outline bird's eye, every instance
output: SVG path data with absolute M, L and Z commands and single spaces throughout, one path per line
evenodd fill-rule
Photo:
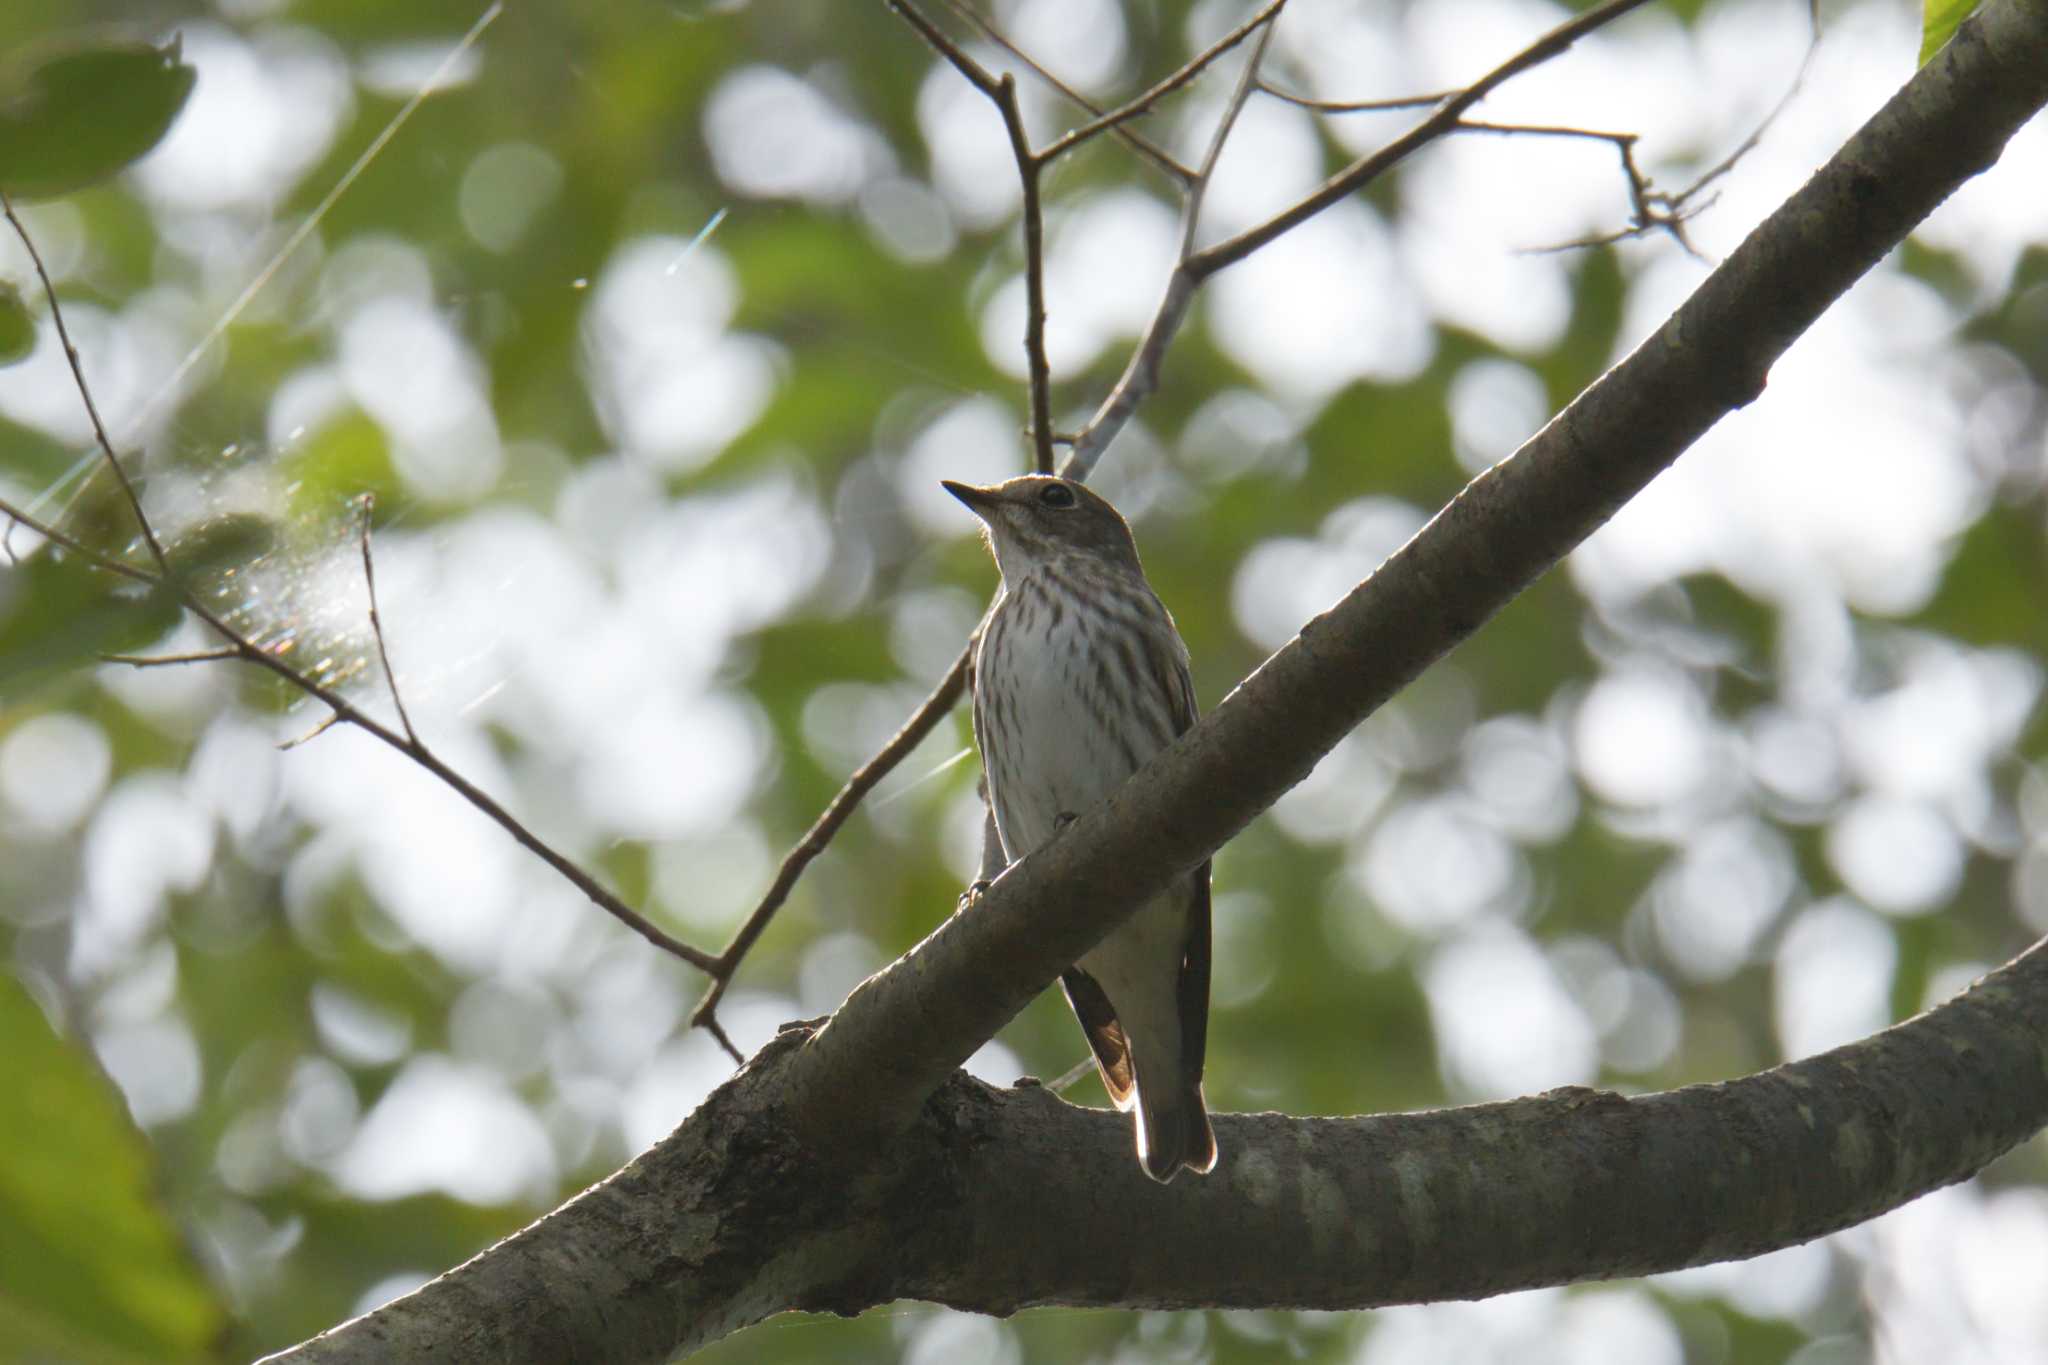
M 1040 491 L 1039 502 L 1048 508 L 1061 509 L 1074 507 L 1077 498 L 1071 488 L 1061 483 L 1049 483 Z

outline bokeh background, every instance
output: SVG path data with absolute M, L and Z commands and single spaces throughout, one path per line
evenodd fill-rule
M 877 3 L 510 5 L 238 310 L 235 303 L 484 12 L 439 0 L 8 0 L 0 49 L 113 21 L 154 40 L 179 31 L 198 89 L 166 143 L 121 180 L 28 210 L 102 405 L 165 532 L 208 563 L 223 610 L 381 715 L 352 501 L 373 492 L 379 604 L 411 717 L 437 751 L 674 932 L 715 949 L 762 892 L 781 853 L 942 673 L 984 607 L 995 574 L 939 479 L 992 480 L 1024 468 L 1018 186 L 994 112 Z M 1729 419 L 1563 566 L 1368 723 L 1218 858 L 1209 1095 L 1215 1107 L 1332 1115 L 1461 1103 L 1581 1082 L 1638 1091 L 1739 1075 L 1859 1037 L 1942 999 L 2048 930 L 2048 784 L 2042 754 L 2048 131 L 2039 121 L 1792 349 L 1759 402 Z M 282 751 L 321 717 L 268 678 L 220 665 L 143 672 L 94 662 L 108 645 L 205 648 L 207 638 L 61 564 L 18 529 L 0 575 L 0 1055 L 16 1077 L 0 1107 L 0 1335 L 22 1359 L 245 1359 L 378 1304 L 523 1224 L 671 1130 L 731 1066 L 685 1019 L 703 981 L 621 929 L 426 774 L 346 728 Z M 1919 18 L 1902 0 L 1826 0 L 1817 50 L 1793 0 L 1682 0 L 1635 14 L 1487 102 L 1485 117 L 1635 132 L 1660 188 L 1681 189 L 1792 100 L 1674 238 L 1545 252 L 1628 220 L 1612 146 L 1557 138 L 1468 137 L 1439 147 L 1215 280 L 1096 483 L 1129 514 L 1210 703 L 1631 346 L 1913 71 Z M 1842 1235 L 1750 1262 L 1630 1282 L 1368 1314 L 1031 1312 L 1003 1323 L 906 1303 L 856 1320 L 779 1319 L 708 1351 L 706 1359 L 1688 1362 L 2036 1361 L 2048 1355 L 2048 1153 L 2032 1142 L 1972 1181 Z M 743 970 L 721 1017 L 749 1050 L 785 1019 L 821 1014 L 948 914 L 977 853 L 976 766 L 963 710 L 886 782 L 812 869 Z M 1051 344 L 1061 425 L 1077 426 L 1117 375 L 1160 293 L 1179 210 L 1164 180 L 1105 138 L 1047 178 Z M 1384 98 L 1461 85 L 1567 15 L 1534 0 L 1293 0 L 1267 61 L 1273 84 L 1326 99 Z M 1105 100 L 1139 88 L 1251 11 L 1241 0 L 1000 0 L 984 10 L 1062 78 Z M 0 373 L 0 491 L 114 548 L 134 534 L 90 469 L 86 419 L 47 325 L 34 357 Z M 1400 115 L 1321 118 L 1263 96 L 1249 106 L 1208 200 L 1207 239 L 1254 222 L 1405 123 Z M 1084 1047 L 1056 994 L 1036 1003 L 974 1060 L 992 1081 L 1067 1071 Z M 1229 86 L 1230 62 L 1144 124 L 1159 141 L 1196 156 Z M 1026 73 L 1025 108 L 1041 139 L 1075 117 Z

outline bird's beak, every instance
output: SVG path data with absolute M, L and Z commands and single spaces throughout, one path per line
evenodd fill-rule
M 941 480 L 942 486 L 952 495 L 964 504 L 979 517 L 986 519 L 994 510 L 1000 501 L 1000 495 L 995 488 L 969 485 L 949 480 Z

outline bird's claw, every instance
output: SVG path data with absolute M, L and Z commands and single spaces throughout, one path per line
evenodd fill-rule
M 968 909 L 984 895 L 992 884 L 987 879 L 976 879 L 958 897 L 956 903 L 956 913 Z

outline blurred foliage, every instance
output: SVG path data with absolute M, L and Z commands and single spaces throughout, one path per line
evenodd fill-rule
M 45 198 L 73 191 L 109 177 L 143 156 L 163 137 L 191 93 L 196 72 L 181 61 L 176 40 L 161 49 L 144 44 L 91 40 L 17 52 L 0 71 L 0 189 L 21 199 Z
M 971 399 L 1016 429 L 1025 405 L 984 313 L 1022 267 L 1014 210 L 948 207 L 936 114 L 954 78 L 877 4 L 619 3 L 508 7 L 202 358 L 175 408 L 135 441 L 181 569 L 214 592 L 261 563 L 280 602 L 315 578 L 306 527 L 329 527 L 333 620 L 250 619 L 385 704 L 358 614 L 355 498 L 374 494 L 384 615 L 447 598 L 471 611 L 397 661 L 429 742 L 661 921 L 715 948 L 838 786 L 941 672 L 995 581 L 963 518 L 944 544 L 918 494 L 943 472 L 919 442 Z M 469 1256 L 616 1165 L 723 1072 L 683 1022 L 700 983 L 534 872 L 500 878 L 445 792 L 426 815 L 374 758 L 346 769 L 335 734 L 277 756 L 318 719 L 253 674 L 101 668 L 101 653 L 205 647 L 165 602 L 17 533 L 0 571 L 0 949 L 66 1028 L 0 976 L 0 1069 L 14 1121 L 0 1125 L 0 1359 L 241 1359 L 294 1342 Z M 1302 798 L 1249 829 L 1217 858 L 1219 963 L 1207 1093 L 1216 1107 L 1342 1115 L 1461 1102 L 1486 1088 L 1458 1071 L 1432 992 L 1464 931 L 1482 924 L 1530 945 L 1593 1021 L 1593 1082 L 1635 1091 L 1725 1077 L 1780 1060 L 1781 953 L 1802 910 L 1852 898 L 1835 847 L 1846 812 L 1884 792 L 1852 775 L 1810 790 L 1773 787 L 1760 737 L 1789 715 L 1845 730 L 1897 691 L 1926 653 L 2043 666 L 2042 384 L 2048 381 L 2048 247 L 2022 251 L 2006 275 L 1954 247 L 1915 240 L 1894 261 L 1952 311 L 1950 347 L 1978 497 L 1919 600 L 1886 617 L 1737 574 L 1689 568 L 1627 600 L 1590 591 L 1574 566 L 1550 575 L 1352 737 Z M 1658 242 L 1570 256 L 1563 325 L 1538 345 L 1432 320 L 1426 355 L 1401 375 L 1316 396 L 1275 393 L 1219 339 L 1221 310 L 1199 303 L 1139 420 L 1100 472 L 1135 515 L 1149 573 L 1192 646 L 1200 696 L 1212 706 L 1262 660 L 1243 567 L 1277 546 L 1348 566 L 1361 516 L 1420 523 L 1470 477 L 1452 411 L 1476 369 L 1514 371 L 1555 412 L 1629 345 L 1631 289 L 1676 247 Z M 321 125 L 311 81 L 267 98 L 308 118 L 290 139 L 215 152 L 227 168 L 274 154 L 283 170 L 241 195 L 151 181 L 150 168 L 29 211 L 103 395 L 134 412 L 136 378 L 175 364 L 381 133 L 482 7 L 432 0 L 149 5 L 151 43 L 183 30 L 200 86 L 301 59 L 342 86 Z M 972 740 L 958 715 L 845 827 L 761 941 L 726 1006 L 752 1030 L 831 1007 L 853 979 L 912 946 L 951 910 L 971 837 L 974 763 L 944 764 Z M 1351 1360 L 1376 1329 L 1372 1314 L 1031 1312 L 999 1325 L 905 1304 L 852 1321 L 792 1316 L 735 1337 L 705 1359 Z M 1949 807 L 1964 864 L 1939 913 L 1868 914 L 1893 950 L 1883 1013 L 1898 1019 L 2035 936 L 2019 891 L 2041 820 L 2042 709 L 2029 703 L 2018 737 L 1985 754 L 1977 798 Z M 728 698 L 761 754 L 729 819 L 671 840 L 599 817 L 578 747 L 639 713 L 565 719 L 537 676 Z M 543 1136 L 549 1187 L 484 1198 L 365 1191 L 342 1155 L 423 1061 L 489 1074 Z M 1659 807 L 1601 792 L 1576 754 L 1589 696 L 1646 670 L 1696 700 L 1713 754 L 1703 791 Z M 842 193 L 749 191 L 719 159 L 710 111 L 763 74 L 790 76 L 856 133 L 844 156 L 865 178 Z M 1641 1288 L 1696 1365 L 1788 1361 L 1831 1332 L 1875 1337 L 1847 1252 L 1816 1307 L 1774 1316 L 1732 1291 Z M 819 566 L 789 602 L 724 619 L 782 565 L 702 563 L 654 593 L 633 579 L 636 517 L 699 507 L 703 521 L 664 523 L 664 552 L 724 541 L 738 498 L 768 487 L 814 518 Z M 0 485 L 105 553 L 146 562 L 112 481 L 75 479 L 77 416 L 23 403 L 0 419 Z M 674 378 L 734 335 L 762 359 L 766 396 L 710 450 L 636 449 L 606 384 Z M 1785 880 L 1732 960 L 1706 966 L 1674 948 L 1668 918 L 1689 856 L 1731 827 Z M 1508 865 L 1490 900 L 1442 917 L 1397 907 L 1402 819 L 1424 809 L 1483 834 Z M 1170 70 L 1213 5 L 1131 0 L 1105 98 Z M 11 0 L 0 8 L 0 55 L 65 50 L 136 8 L 119 0 Z M 1073 206 L 1131 187 L 1174 209 L 1162 180 L 1105 138 L 1048 177 L 1053 236 Z M 473 371 L 502 462 L 472 485 L 427 477 L 469 435 L 412 429 Z M 1483 741 L 1506 735 L 1562 783 L 1528 827 L 1506 827 L 1482 798 Z M 1084 1050 L 1056 992 L 1007 1027 L 993 1068 L 1059 1076 Z M 189 1045 L 190 1093 L 107 1062 L 144 1121 L 126 1122 L 93 1058 L 141 1022 Z M 692 290 L 652 323 L 606 295 L 615 261 L 658 240 Z M 460 358 L 442 371 L 351 327 L 372 292 L 411 300 Z M 97 164 L 137 141 L 179 70 L 151 56 L 121 109 L 85 98 Z M 402 892 L 448 864 L 446 918 L 487 896 L 503 925 L 483 947 L 443 939 Z M 1077 425 L 1122 370 L 1128 336 L 1057 375 L 1057 420 Z M 577 582 L 562 638 L 519 654 L 520 626 L 546 607 L 533 567 Z M 1201 435 L 1224 394 L 1284 417 L 1248 451 Z M 521 217 L 485 191 L 492 164 L 550 168 Z M 1382 222 L 1402 224 L 1425 188 L 1404 170 L 1363 198 Z M 700 630 L 711 660 L 683 684 L 650 638 Z M 437 382 L 385 407 L 359 373 L 381 364 Z M 1819 632 L 1850 681 L 1816 700 L 1803 660 Z M 539 529 L 476 568 L 456 551 L 505 526 Z M 1472 203 L 1500 254 L 1521 246 L 1511 206 Z M 0 301 L 0 355 L 47 318 Z M 418 821 L 412 844 L 366 832 L 365 806 Z M 608 359 L 634 325 L 663 342 L 631 364 Z M 2032 1146 L 1999 1167 L 2009 1183 L 2048 1175 Z M 487 684 L 451 701 L 434 686 L 473 664 Z M 1716 895 L 1743 891 L 1748 864 L 1699 874 Z M 679 740 L 659 766 L 688 775 L 704 757 Z M 697 413 L 732 397 L 710 389 L 665 397 Z M 1730 6 L 1690 0 L 1666 8 L 1683 25 Z M 1171 143 L 1188 98 L 1145 121 Z M 1323 128 L 1314 149 L 1329 170 L 1350 145 Z M 658 748 L 674 735 L 651 726 L 622 747 Z M 1454 872 L 1469 845 L 1428 846 Z
M 0 1260 L 9 1268 L 0 1289 L 0 1333 L 12 1358 L 176 1361 L 199 1358 L 223 1327 L 224 1311 L 157 1195 L 155 1154 L 129 1120 L 117 1093 L 49 1024 L 20 981 L 0 974 L 0 1087 L 12 1119 L 0 1131 Z
M 10 282 L 0 282 L 0 366 L 11 365 L 25 359 L 33 350 L 36 331 L 34 322 L 24 303 L 18 288 Z

